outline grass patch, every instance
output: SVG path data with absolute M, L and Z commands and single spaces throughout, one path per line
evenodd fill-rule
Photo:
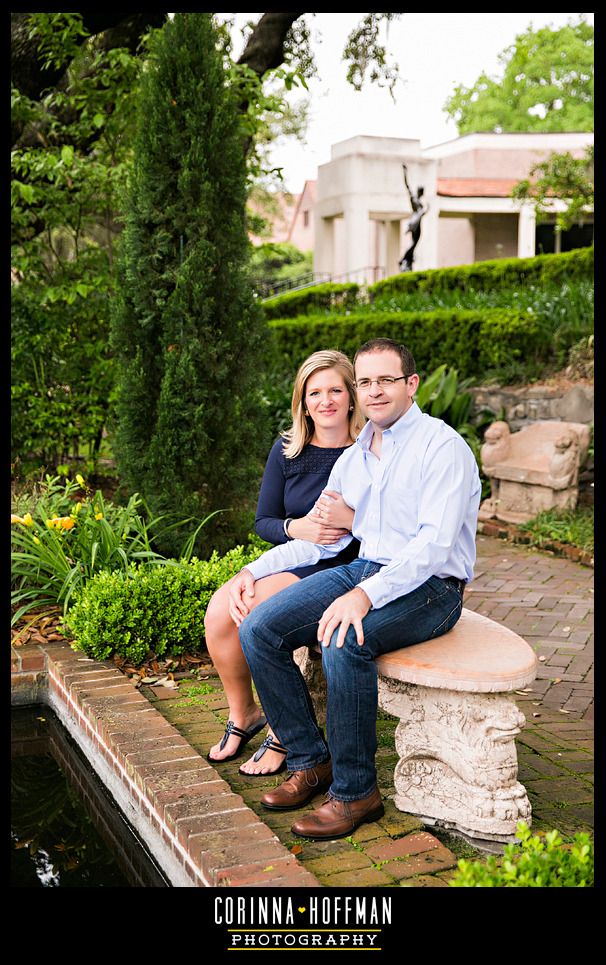
M 454 834 L 438 825 L 434 826 L 425 825 L 425 830 L 439 840 L 441 844 L 448 848 L 455 856 L 458 860 L 462 858 L 470 860 L 475 860 L 482 861 L 488 858 L 488 853 L 480 849 L 473 846 L 467 839 Z
M 395 727 L 398 722 L 396 721 L 383 722 L 377 721 L 377 743 L 379 748 L 389 748 L 393 749 L 395 737 Z
M 594 553 L 594 512 L 593 507 L 579 507 L 574 510 L 552 510 L 544 511 L 528 522 L 518 526 L 519 530 L 530 537 L 532 545 L 539 547 L 554 541 L 574 546 L 588 553 Z
M 183 695 L 189 697 L 202 696 L 216 693 L 218 689 L 211 685 L 205 684 L 200 685 L 196 685 L 185 688 L 181 691 Z

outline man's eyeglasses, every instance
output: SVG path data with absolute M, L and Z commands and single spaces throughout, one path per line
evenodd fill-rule
M 364 378 L 355 382 L 356 388 L 363 390 L 368 390 L 375 381 L 380 388 L 390 387 L 396 382 L 403 379 L 403 380 L 407 381 L 410 376 L 395 377 L 386 376 L 375 379 L 368 379 Z

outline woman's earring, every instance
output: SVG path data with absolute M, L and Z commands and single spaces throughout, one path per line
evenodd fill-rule
M 309 411 L 305 409 L 304 412 L 305 416 L 308 417 L 309 415 Z
M 355 406 L 351 405 L 349 407 L 349 411 L 353 411 L 354 407 Z

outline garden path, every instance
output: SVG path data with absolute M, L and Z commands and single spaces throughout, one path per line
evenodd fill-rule
M 464 605 L 511 628 L 527 640 L 539 657 L 539 673 L 532 685 L 514 696 L 528 723 L 517 739 L 520 781 L 526 786 L 533 810 L 533 830 L 557 829 L 564 835 L 593 830 L 593 569 L 497 538 L 477 534 L 476 578 L 466 590 Z M 260 796 L 282 778 L 248 779 L 238 774 L 239 759 L 216 770 L 288 847 L 300 848 L 299 859 L 327 887 L 381 887 L 399 883 L 413 887 L 446 886 L 455 869 L 457 857 L 481 857 L 481 853 L 459 839 L 434 828 L 424 831 L 416 818 L 397 812 L 389 799 L 385 818 L 375 824 L 362 826 L 352 840 L 325 843 L 295 842 L 289 828 L 298 812 L 269 813 L 259 805 Z M 159 688 L 149 695 L 157 707 L 202 754 L 221 736 L 228 708 L 218 677 L 211 675 L 212 693 L 187 707 Z M 377 763 L 380 789 L 385 799 L 393 795 L 393 737 L 395 720 L 380 719 Z M 250 745 L 255 750 L 262 735 Z

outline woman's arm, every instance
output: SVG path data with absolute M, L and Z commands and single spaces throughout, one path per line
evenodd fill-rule
M 284 501 L 284 494 L 285 480 L 283 468 L 284 464 L 282 452 L 283 440 L 279 439 L 270 450 L 263 476 L 257 507 L 255 522 L 255 531 L 263 539 L 275 545 L 287 542 L 287 537 L 284 531 L 285 510 Z
M 325 500 L 329 505 L 329 509 L 322 518 L 315 513 L 315 506 L 305 516 L 292 518 L 288 526 L 288 537 L 284 529 L 286 514 L 284 495 L 285 485 L 285 465 L 281 439 L 273 445 L 268 458 L 262 482 L 257 508 L 255 530 L 260 537 L 276 545 L 282 544 L 291 539 L 300 539 L 324 545 L 330 545 L 351 531 L 354 512 L 344 501 L 339 493 L 330 493 L 337 498 Z
M 290 538 L 300 539 L 324 545 L 329 545 L 334 543 L 343 536 L 347 534 L 348 529 L 326 525 L 316 517 L 312 517 L 313 509 L 308 515 L 297 519 L 292 519 L 288 527 L 288 534 Z
M 289 535 L 302 539 L 306 539 L 323 544 L 330 544 L 352 530 L 354 515 L 354 510 L 346 504 L 340 493 L 324 489 L 305 518 L 293 520 L 288 529 Z
M 345 502 L 341 494 L 335 491 L 323 490 L 310 513 L 310 516 L 315 520 L 320 520 L 326 527 L 341 528 L 351 532 L 355 513 L 353 509 Z

